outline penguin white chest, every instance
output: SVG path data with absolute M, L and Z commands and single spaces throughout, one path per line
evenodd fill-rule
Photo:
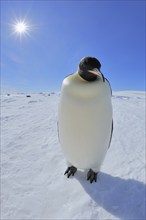
M 76 167 L 83 169 L 94 168 L 100 167 L 103 160 L 107 151 L 110 138 L 111 131 L 112 117 L 112 110 L 110 94 L 110 90 L 107 83 L 99 81 L 93 82 L 90 83 L 80 79 L 80 78 L 77 74 L 73 74 L 65 79 L 62 84 L 61 97 L 59 108 L 59 134 L 60 142 L 64 152 L 67 161 Z

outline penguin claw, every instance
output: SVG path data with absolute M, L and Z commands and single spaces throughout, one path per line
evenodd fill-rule
M 89 180 L 91 184 L 94 180 L 96 183 L 97 179 L 97 174 L 99 174 L 95 172 L 91 169 L 90 169 L 87 174 L 87 182 Z
M 73 166 L 69 167 L 68 167 L 64 174 L 65 176 L 67 174 L 68 179 L 71 175 L 74 176 L 74 175 L 77 170 L 77 168 Z

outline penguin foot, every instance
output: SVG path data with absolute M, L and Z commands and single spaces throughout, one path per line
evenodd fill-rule
M 94 180 L 96 183 L 97 179 L 97 174 L 99 174 L 95 172 L 91 169 L 90 169 L 87 174 L 87 180 L 89 180 L 91 184 Z
M 73 166 L 69 167 L 68 167 L 64 174 L 65 176 L 67 174 L 68 179 L 71 175 L 74 176 L 74 175 L 77 170 L 77 168 Z

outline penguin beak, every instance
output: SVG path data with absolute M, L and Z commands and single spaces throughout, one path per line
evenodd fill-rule
M 98 71 L 100 70 L 95 69 L 97 70 L 88 70 L 88 72 L 93 74 L 102 79 L 102 74 Z

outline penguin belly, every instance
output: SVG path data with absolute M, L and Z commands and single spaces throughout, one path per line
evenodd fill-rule
M 110 89 L 107 82 L 102 82 L 102 80 L 90 83 L 83 80 L 75 73 L 64 80 L 62 86 L 60 101 L 59 110 L 59 135 L 60 141 L 66 160 L 74 166 L 80 169 L 87 169 L 91 168 L 95 170 L 99 170 L 100 166 L 103 161 L 107 151 L 109 144 L 111 134 L 112 118 L 112 110 Z

